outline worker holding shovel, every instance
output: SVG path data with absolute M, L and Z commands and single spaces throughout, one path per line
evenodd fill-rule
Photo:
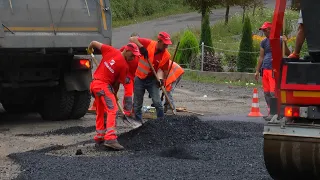
M 116 114 L 118 110 L 116 96 L 120 83 L 125 84 L 130 83 L 129 79 L 127 76 L 129 68 L 127 62 L 128 61 L 132 61 L 136 56 L 140 56 L 139 49 L 136 44 L 132 43 L 127 44 L 122 52 L 117 49 L 113 47 L 96 41 L 92 41 L 88 47 L 88 54 L 92 54 L 95 48 L 100 50 L 102 55 L 102 59 L 93 76 L 93 80 L 90 86 L 90 90 L 95 99 L 97 109 L 96 124 L 96 134 L 94 138 L 96 145 L 101 145 L 103 144 L 108 147 L 112 148 L 116 150 L 121 150 L 125 148 L 118 143 L 117 139 L 116 130 Z M 104 113 L 107 112 L 107 117 L 106 128 L 105 126 Z
M 172 97 L 175 88 L 180 81 L 184 73 L 184 69 L 175 62 L 170 60 L 169 62 L 170 66 L 170 70 L 168 75 L 166 79 L 166 85 L 165 83 L 166 90 L 172 105 L 173 105 L 174 110 L 176 113 L 175 106 L 173 96 Z M 166 113 L 168 108 L 169 104 L 167 100 L 165 100 L 164 108 L 164 112 Z M 163 99 L 163 96 L 162 97 Z
M 140 49 L 142 55 L 139 61 L 134 80 L 134 107 L 135 119 L 142 122 L 142 112 L 143 100 L 146 89 L 151 97 L 157 112 L 157 119 L 164 119 L 164 109 L 161 101 L 159 88 L 163 87 L 165 74 L 168 73 L 170 54 L 167 49 L 168 45 L 172 44 L 169 33 L 164 32 L 160 32 L 158 35 L 158 40 L 156 41 L 149 39 L 137 37 L 130 37 L 129 41 L 137 44 Z

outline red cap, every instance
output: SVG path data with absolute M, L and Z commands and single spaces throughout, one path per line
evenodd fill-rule
M 263 24 L 259 29 L 259 30 L 263 30 L 269 28 L 273 27 L 272 26 L 272 23 L 271 23 L 267 21 L 268 22 L 264 22 Z
M 124 48 L 125 50 L 130 51 L 136 56 L 140 56 L 141 55 L 138 47 L 135 43 L 128 43 Z
M 170 37 L 170 35 L 166 32 L 160 32 L 158 35 L 158 39 L 164 42 L 164 44 L 171 45 L 172 43 Z

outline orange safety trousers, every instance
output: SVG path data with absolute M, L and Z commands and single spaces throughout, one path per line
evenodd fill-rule
M 96 110 L 96 135 L 94 136 L 94 140 L 99 143 L 99 142 L 113 140 L 117 139 L 116 130 L 116 116 L 118 109 L 115 98 L 114 91 L 111 85 L 105 82 L 104 82 L 97 80 L 93 80 L 90 86 L 91 93 L 95 96 Z M 105 111 L 107 114 L 107 118 L 106 122 L 104 117 Z M 106 123 L 106 127 L 105 126 Z
M 263 91 L 266 92 L 275 92 L 275 80 L 272 74 L 273 74 L 271 69 L 264 69 L 263 72 L 262 83 L 263 87 Z
M 270 97 L 271 99 L 270 93 L 274 93 L 275 91 L 275 80 L 273 76 L 273 70 L 269 69 L 263 69 L 263 73 L 262 80 L 263 89 L 268 108 L 268 114 L 270 114 Z
M 124 86 L 124 90 L 123 107 L 124 113 L 128 116 L 130 116 L 132 111 L 133 105 L 133 92 L 134 84 L 133 79 L 130 78 L 130 82 L 131 83 L 127 84 L 122 85 Z

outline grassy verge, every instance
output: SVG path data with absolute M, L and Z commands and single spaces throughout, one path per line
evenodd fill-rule
M 238 53 L 240 45 L 242 30 L 243 23 L 242 22 L 242 13 L 237 13 L 229 18 L 229 24 L 225 25 L 224 19 L 221 20 L 212 25 L 211 31 L 213 44 L 216 54 L 219 54 L 222 58 L 222 65 L 228 65 L 230 60 L 232 56 L 238 56 Z M 258 11 L 257 10 L 254 16 L 249 10 L 247 14 L 250 19 L 253 32 L 253 36 L 254 54 L 256 59 L 258 59 L 259 51 L 260 47 L 260 43 L 265 37 L 263 33 L 258 30 L 262 23 L 266 21 L 272 22 L 273 14 L 275 9 L 266 9 L 265 9 Z M 286 34 L 288 38 L 288 46 L 290 50 L 294 49 L 295 45 L 295 40 L 298 27 L 297 21 L 299 16 L 299 12 L 287 9 L 285 13 L 286 25 Z M 199 41 L 201 32 L 200 27 L 193 27 L 189 28 L 196 36 Z M 181 37 L 184 31 L 180 31 L 172 36 L 173 42 L 177 42 Z M 302 56 L 306 55 L 308 51 L 306 43 L 304 43 L 302 50 Z
M 223 80 L 216 77 L 212 75 L 205 75 L 198 72 L 186 70 L 183 76 L 183 79 L 186 80 L 194 82 L 206 83 L 223 84 L 235 86 L 248 87 L 261 87 L 261 82 L 253 82 L 255 81 L 252 77 L 252 81 L 248 82 L 238 80 L 238 81 Z
M 191 10 L 187 7 L 183 7 L 175 9 L 170 9 L 170 10 L 153 14 L 149 16 L 139 16 L 132 19 L 128 19 L 118 20 L 117 19 L 113 20 L 112 24 L 113 28 L 115 28 L 129 25 L 134 24 L 151 20 L 155 19 L 172 15 L 181 14 L 186 13 L 193 12 L 193 10 Z

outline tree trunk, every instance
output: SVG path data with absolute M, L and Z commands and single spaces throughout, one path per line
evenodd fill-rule
M 253 14 L 251 15 L 255 16 L 255 12 L 256 10 L 257 4 L 254 4 L 253 9 Z
M 242 23 L 244 23 L 245 14 L 246 8 L 247 7 L 243 6 L 243 12 Z
M 229 14 L 230 7 L 227 3 L 226 9 L 225 18 L 225 25 L 227 25 L 228 24 Z

